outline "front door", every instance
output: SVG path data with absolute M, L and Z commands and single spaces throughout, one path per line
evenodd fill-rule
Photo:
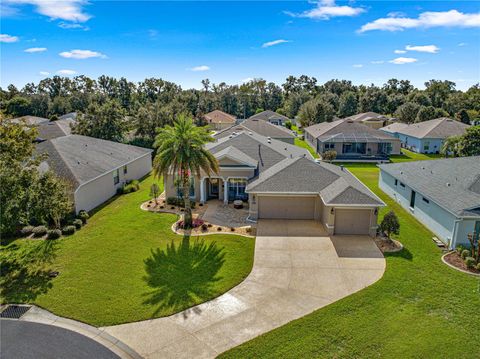
M 415 207 L 415 202 L 416 192 L 412 190 L 411 194 L 410 203 L 410 207 L 413 208 Z
M 210 187 L 209 190 L 209 194 L 210 198 L 218 198 L 219 196 L 219 179 L 217 178 L 213 178 L 209 180 Z

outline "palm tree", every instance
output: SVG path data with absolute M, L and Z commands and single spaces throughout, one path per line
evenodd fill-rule
M 178 175 L 185 207 L 184 222 L 185 228 L 192 228 L 192 213 L 189 193 L 191 176 L 199 177 L 202 171 L 208 175 L 211 173 L 218 173 L 218 163 L 216 159 L 209 151 L 204 148 L 205 144 L 215 140 L 210 135 L 207 129 L 195 126 L 191 117 L 181 114 L 175 122 L 173 127 L 168 125 L 160 129 L 156 137 L 154 145 L 156 149 L 156 154 L 153 164 L 153 168 L 155 177 L 171 175 Z

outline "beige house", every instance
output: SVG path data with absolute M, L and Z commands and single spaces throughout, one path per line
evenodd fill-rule
M 231 115 L 219 110 L 215 110 L 203 115 L 206 122 L 212 129 L 217 131 L 225 129 L 230 127 L 236 123 L 236 118 Z
M 128 181 L 142 178 L 150 172 L 152 167 L 152 150 L 86 136 L 74 135 L 68 135 L 58 137 L 38 143 L 36 147 L 36 152 L 48 154 L 48 159 L 39 166 L 41 171 L 52 170 L 70 184 L 76 212 L 83 210 L 89 211 L 102 204 L 116 194 L 118 190 Z
M 265 121 L 275 125 L 285 126 L 285 122 L 289 121 L 289 118 L 283 115 L 282 115 L 270 110 L 266 110 L 252 116 L 248 119 L 253 119 Z
M 325 122 L 313 125 L 304 129 L 304 134 L 306 142 L 320 154 L 328 151 L 333 150 L 337 153 L 336 161 L 361 162 L 383 162 L 388 161 L 390 154 L 400 154 L 401 147 L 400 140 L 382 131 L 372 128 L 361 123 L 346 119 L 329 122 Z
M 361 123 L 371 128 L 375 129 L 379 129 L 383 127 L 389 123 L 389 118 L 383 115 L 379 114 L 375 112 L 365 112 L 348 117 L 343 120 L 349 120 L 354 122 Z
M 385 204 L 344 168 L 325 163 L 316 163 L 305 149 L 259 135 L 250 131 L 243 131 L 218 140 L 206 146 L 218 160 L 220 169 L 219 174 L 203 175 L 199 178 L 193 178 L 189 192 L 192 199 L 203 203 L 209 200 L 221 200 L 226 204 L 234 200 L 242 200 L 249 209 L 249 219 L 253 221 L 260 219 L 307 219 L 320 221 L 330 234 L 366 234 L 374 236 L 376 232 L 378 208 Z M 167 198 L 181 196 L 173 174 L 165 177 L 165 189 Z

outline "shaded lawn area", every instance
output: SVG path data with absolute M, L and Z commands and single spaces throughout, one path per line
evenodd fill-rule
M 297 137 L 294 139 L 294 143 L 296 146 L 304 148 L 308 150 L 314 158 L 319 158 L 319 156 L 315 151 L 306 141 Z
M 0 284 L 2 288 L 1 297 L 2 302 L 23 302 L 34 303 L 51 311 L 58 315 L 71 318 L 99 326 L 111 325 L 169 315 L 218 296 L 239 283 L 250 273 L 253 263 L 254 239 L 233 235 L 215 235 L 186 238 L 174 234 L 170 228 L 177 217 L 171 214 L 150 213 L 140 210 L 140 204 L 149 198 L 149 188 L 153 180 L 151 176 L 141 182 L 141 189 L 137 192 L 115 198 L 93 215 L 85 227 L 72 236 L 53 241 L 16 240 L 1 247 L 2 275 Z M 48 274 L 52 270 L 61 272 L 54 280 Z
M 370 358 L 374 357 L 387 358 L 478 358 L 478 347 L 465 345 L 480 342 L 480 323 L 478 319 L 480 304 L 480 279 L 453 270 L 441 262 L 441 251 L 431 242 L 432 233 L 405 211 L 378 188 L 378 168 L 373 165 L 356 165 L 346 166 L 388 205 L 380 213 L 381 217 L 392 208 L 399 217 L 401 228 L 398 238 L 406 247 L 401 253 L 386 255 L 387 268 L 383 278 L 372 286 L 222 354 L 224 358 L 260 357 L 265 358 Z
M 402 155 L 391 155 L 390 158 L 391 162 L 397 163 L 398 162 L 418 161 L 419 160 L 429 160 L 433 159 L 444 158 L 442 155 L 438 154 L 426 154 L 416 153 L 412 151 L 405 149 L 401 149 Z

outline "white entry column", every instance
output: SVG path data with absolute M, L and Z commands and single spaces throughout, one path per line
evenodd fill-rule
M 201 179 L 200 188 L 200 201 L 201 203 L 205 203 L 205 181 L 206 183 L 205 178 L 206 177 L 202 177 Z
M 228 179 L 223 179 L 224 185 L 224 204 L 228 204 Z

